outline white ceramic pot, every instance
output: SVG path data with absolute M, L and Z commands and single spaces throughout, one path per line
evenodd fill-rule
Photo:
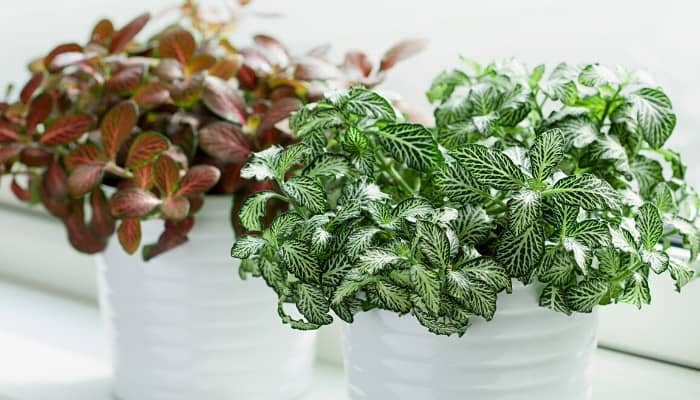
M 229 221 L 231 198 L 209 196 L 196 218 L 196 223 L 187 243 L 148 262 L 142 261 L 140 254 L 128 257 L 114 237 L 104 254 L 98 257 L 100 301 L 105 324 L 112 347 L 114 372 L 114 395 L 120 400 L 285 400 L 299 397 L 311 385 L 315 333 L 294 331 L 281 323 L 277 317 L 275 295 L 260 278 L 242 282 L 238 274 L 238 261 L 230 258 L 230 248 L 234 238 Z M 143 223 L 144 244 L 154 242 L 162 229 L 162 220 Z
M 596 344 L 597 314 L 567 316 L 539 307 L 535 288 L 515 287 L 512 295 L 500 294 L 495 318 L 491 322 L 475 321 L 462 338 L 432 335 L 411 316 L 400 317 L 387 311 L 374 311 L 357 315 L 354 323 L 343 328 L 346 371 L 351 400 L 362 400 L 589 400 L 592 392 L 591 373 L 592 356 Z

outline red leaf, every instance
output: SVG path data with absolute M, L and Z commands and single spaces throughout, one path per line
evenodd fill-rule
M 299 109 L 303 104 L 299 99 L 287 97 L 275 101 L 263 116 L 258 129 L 262 131 L 274 126 L 277 123 L 287 118 L 293 112 Z
M 11 190 L 14 194 L 19 200 L 27 202 L 31 200 L 32 200 L 32 194 L 28 189 L 24 189 L 16 180 L 16 178 L 13 178 L 11 184 Z
M 263 52 L 268 60 L 273 64 L 281 68 L 286 68 L 290 63 L 290 57 L 288 52 L 279 41 L 269 36 L 261 34 L 257 34 L 253 38 L 255 42 Z
M 188 158 L 190 160 L 194 157 L 197 150 L 197 144 L 195 140 L 195 135 L 193 126 L 189 124 L 181 124 L 178 129 L 173 132 L 169 134 L 171 141 L 182 150 L 182 151 Z
M 149 260 L 170 250 L 188 241 L 187 235 L 192 229 L 194 222 L 193 217 L 189 217 L 179 222 L 169 221 L 165 221 L 165 230 L 160 236 L 156 244 L 152 245 L 144 246 L 143 253 L 144 260 Z
M 194 53 L 196 46 L 195 40 L 191 33 L 181 28 L 175 28 L 166 32 L 161 36 L 158 49 L 160 54 L 163 58 L 171 58 L 176 59 L 185 65 Z
M 110 53 L 115 53 L 121 50 L 140 32 L 150 19 L 150 14 L 146 13 L 137 17 L 122 28 L 113 35 L 109 48 Z
M 253 69 L 246 65 L 241 65 L 236 74 L 236 77 L 240 84 L 244 89 L 250 90 L 254 90 L 257 85 L 257 74 Z
M 216 122 L 208 125 L 201 129 L 198 134 L 200 147 L 208 154 L 220 160 L 227 162 L 238 162 L 247 160 L 251 152 L 250 145 L 247 138 L 239 128 L 232 124 L 224 122 Z
M 54 154 L 45 150 L 39 148 L 31 147 L 25 147 L 20 154 L 20 161 L 24 164 L 31 167 L 41 167 L 49 165 L 54 159 Z
M 151 192 L 140 188 L 130 188 L 117 191 L 111 200 L 111 211 L 113 216 L 120 218 L 140 218 L 150 213 L 160 204 L 160 200 Z
M 44 65 L 47 69 L 51 70 L 54 59 L 58 56 L 65 53 L 83 53 L 83 47 L 76 43 L 68 43 L 66 44 L 62 44 L 54 48 L 44 59 Z
M 136 169 L 153 160 L 160 154 L 168 149 L 170 145 L 167 139 L 162 135 L 155 132 L 146 132 L 138 135 L 131 145 L 127 157 L 126 166 L 130 169 Z
M 70 214 L 64 221 L 68 234 L 69 241 L 75 249 L 83 253 L 92 254 L 102 251 L 106 246 L 106 241 L 98 236 L 94 231 L 87 226 L 84 220 L 83 201 L 73 202 Z
M 101 238 L 106 238 L 112 235 L 115 229 L 115 221 L 111 214 L 109 204 L 103 191 L 99 187 L 92 190 L 90 199 L 92 211 L 91 216 L 90 226 Z
M 177 60 L 173 59 L 161 59 L 153 74 L 162 79 L 170 81 L 171 80 L 180 79 L 184 76 L 183 67 Z
M 18 133 L 10 123 L 2 120 L 0 120 L 0 143 L 5 142 L 12 142 L 19 141 L 20 137 Z
M 123 68 L 113 74 L 110 79 L 106 83 L 106 87 L 120 94 L 127 94 L 137 89 L 141 84 L 145 71 L 142 65 L 136 65 Z
M 32 77 L 25 85 L 22 89 L 20 95 L 20 99 L 24 105 L 29 104 L 33 95 L 36 90 L 41 84 L 43 80 L 43 72 L 35 72 Z
M 0 164 L 4 163 L 16 156 L 22 151 L 23 145 L 19 143 L 11 143 L 11 144 L 0 147 Z
M 188 196 L 206 193 L 210 189 L 218 182 L 221 174 L 219 170 L 215 167 L 207 165 L 198 165 L 191 168 L 181 180 L 177 195 L 184 196 Z
M 171 101 L 168 89 L 162 83 L 154 82 L 145 85 L 138 89 L 134 95 L 133 100 L 140 106 L 144 108 L 152 108 Z
M 52 110 L 53 106 L 53 99 L 48 93 L 43 93 L 31 100 L 26 121 L 26 127 L 27 133 L 33 133 L 37 125 L 46 119 Z
M 372 70 L 372 65 L 365 53 L 358 51 L 351 51 L 353 52 L 348 52 L 345 56 L 343 67 L 347 72 L 352 79 L 357 80 L 369 76 Z
M 68 170 L 71 171 L 83 164 L 98 164 L 101 158 L 102 154 L 101 150 L 95 145 L 91 143 L 85 143 L 69 151 L 64 157 L 64 161 Z
M 240 163 L 236 163 L 228 164 L 223 171 L 217 190 L 223 193 L 233 193 L 238 191 L 242 187 L 245 182 L 240 176 L 240 171 L 245 164 L 244 161 Z
M 58 161 L 53 161 L 43 176 L 43 185 L 47 195 L 53 199 L 58 200 L 63 200 L 67 199 L 68 193 L 68 177 Z
M 69 199 L 65 196 L 61 198 L 51 196 L 48 192 L 46 188 L 46 177 L 40 186 L 38 187 L 39 191 L 39 198 L 45 208 L 53 215 L 57 217 L 62 219 L 66 218 L 69 214 L 70 210 L 70 203 Z
M 297 63 L 294 73 L 294 77 L 297 79 L 306 81 L 321 80 L 333 80 L 342 78 L 342 74 L 339 68 L 325 60 L 314 58 L 308 58 L 308 57 Z
M 227 120 L 235 123 L 244 124 L 246 120 L 245 107 L 245 103 L 243 98 L 239 91 L 225 81 L 213 76 L 208 76 L 205 81 L 202 99 L 205 105 L 215 114 Z
M 170 93 L 176 105 L 185 108 L 189 107 L 196 103 L 202 97 L 203 85 L 202 79 L 199 75 L 190 79 L 184 80 L 179 80 L 172 82 L 170 89 Z
M 183 219 L 187 217 L 189 213 L 190 204 L 187 198 L 179 196 L 175 197 L 169 197 L 164 200 L 161 205 L 161 211 L 163 215 L 166 219 L 178 221 Z
M 109 158 L 114 158 L 120 147 L 132 131 L 137 121 L 138 113 L 138 106 L 132 101 L 125 101 L 116 105 L 106 114 L 101 123 L 100 128 L 103 146 L 106 154 Z
M 93 121 L 92 117 L 85 115 L 71 115 L 59 119 L 53 122 L 47 129 L 40 139 L 40 143 L 47 145 L 65 144 L 78 138 L 86 132 L 92 125 Z
M 179 169 L 175 161 L 170 157 L 162 154 L 154 164 L 153 169 L 153 174 L 156 185 L 165 195 L 171 195 L 177 190 L 177 186 L 180 179 Z
M 125 251 L 129 254 L 135 253 L 141 242 L 141 229 L 140 220 L 135 218 L 128 218 L 123 220 L 122 221 L 117 232 L 119 241 Z
M 101 19 L 95 26 L 92 31 L 90 38 L 91 43 L 97 43 L 101 45 L 106 45 L 114 32 L 114 27 L 111 21 L 107 19 Z
M 104 170 L 103 165 L 97 164 L 84 164 L 77 167 L 71 174 L 68 179 L 68 189 L 70 194 L 75 197 L 79 197 L 84 195 L 89 192 L 101 182 Z
M 233 55 L 220 60 L 213 66 L 209 70 L 209 74 L 216 77 L 221 78 L 222 80 L 226 81 L 234 77 L 238 72 L 243 62 L 243 57 L 239 55 Z
M 386 52 L 382 58 L 380 65 L 379 71 L 385 71 L 393 67 L 397 63 L 413 56 L 422 51 L 427 45 L 427 41 L 424 39 L 410 39 L 399 42 Z
M 135 185 L 141 188 L 150 190 L 153 185 L 153 164 L 147 164 L 133 171 L 133 181 Z

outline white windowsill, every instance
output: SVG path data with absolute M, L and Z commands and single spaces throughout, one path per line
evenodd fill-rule
M 109 400 L 110 366 L 101 330 L 98 311 L 94 304 L 86 303 L 0 281 L 0 378 L 0 400 Z M 700 397 L 700 371 L 693 370 L 601 349 L 596 352 L 595 386 L 595 400 L 621 399 L 654 400 L 665 398 L 676 400 L 694 400 Z M 317 367 L 315 390 L 301 400 L 347 400 L 341 366 L 321 361 Z

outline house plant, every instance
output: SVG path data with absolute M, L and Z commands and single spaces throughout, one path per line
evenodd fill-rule
M 281 190 L 257 192 L 246 200 L 239 214 L 244 227 L 257 233 L 239 239 L 232 247 L 232 256 L 241 258 L 240 271 L 263 278 L 279 297 L 278 312 L 284 322 L 300 330 L 314 329 L 333 322 L 332 313 L 345 322 L 346 363 L 352 399 L 407 399 L 432 398 L 529 399 L 537 397 L 564 399 L 590 399 L 590 359 L 595 344 L 596 306 L 625 302 L 640 307 L 651 302 L 648 274 L 669 274 L 679 290 L 694 277 L 694 270 L 665 252 L 672 242 L 689 250 L 691 262 L 698 253 L 697 195 L 684 181 L 685 167 L 676 153 L 663 146 L 673 130 L 676 118 L 666 94 L 639 74 L 594 64 L 584 66 L 558 65 L 545 77 L 544 65 L 528 71 L 518 62 L 512 61 L 441 73 L 428 90 L 428 98 L 435 103 L 435 128 L 408 123 L 379 94 L 356 87 L 293 113 L 291 128 L 301 142 L 283 150 L 276 147 L 254 154 L 241 175 L 275 180 Z M 290 210 L 276 216 L 267 228 L 260 223 L 269 199 L 290 203 Z
M 274 187 L 274 183 L 241 179 L 239 171 L 251 152 L 295 140 L 276 127 L 294 108 L 317 99 L 323 91 L 358 83 L 370 86 L 380 83 L 386 71 L 421 47 L 413 41 L 402 42 L 388 52 L 376 69 L 362 52 L 349 52 L 340 66 L 330 63 L 320 49 L 303 57 L 293 57 L 279 41 L 266 35 L 255 35 L 252 46 L 238 49 L 226 37 L 237 16 L 213 18 L 194 1 L 185 1 L 175 22 L 143 42 L 135 39 L 151 17 L 144 13 L 117 30 L 109 20 L 98 21 L 86 44 L 64 43 L 30 65 L 32 76 L 15 102 L 0 105 L 0 171 L 10 177 L 12 190 L 21 200 L 39 204 L 64 223 L 70 243 L 80 252 L 98 255 L 101 306 L 113 344 L 116 395 L 121 399 L 167 398 L 283 398 L 296 396 L 309 385 L 314 335 L 294 335 L 259 313 L 273 300 L 264 289 L 240 285 L 223 252 L 220 256 L 211 246 L 234 239 L 232 212 L 247 194 Z M 261 370 L 279 384 L 272 386 L 260 383 Z M 270 205 L 271 214 L 284 205 Z M 127 256 L 140 250 L 140 256 Z

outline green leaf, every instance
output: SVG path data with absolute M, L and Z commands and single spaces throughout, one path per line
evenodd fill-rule
M 606 245 L 610 243 L 610 234 L 608 225 L 604 220 L 588 219 L 577 222 L 571 222 L 570 221 L 564 232 L 564 236 L 574 238 L 587 246 L 594 248 Z
M 389 310 L 402 314 L 410 312 L 412 307 L 409 293 L 404 289 L 396 285 L 379 280 L 375 285 L 378 297 L 383 307 Z
M 673 112 L 671 102 L 667 96 L 659 89 L 647 88 L 642 88 L 631 95 L 630 98 L 636 118 L 638 128 L 649 145 L 654 148 L 660 148 L 666 141 L 671 134 L 676 124 L 676 116 Z
M 431 132 L 420 124 L 412 124 L 404 123 L 402 124 L 390 124 L 376 132 L 377 137 L 380 145 L 390 153 L 394 158 L 412 168 L 423 171 L 430 171 L 440 158 L 440 153 Z
M 560 247 L 550 247 L 545 253 L 542 259 L 540 267 L 538 271 L 538 280 L 543 283 L 547 283 L 557 286 L 563 286 L 567 284 L 571 281 L 576 264 L 569 254 Z
M 276 176 L 280 179 L 294 166 L 302 163 L 306 161 L 306 157 L 310 150 L 305 144 L 299 143 L 284 148 L 277 156 L 270 160 L 270 164 L 275 168 Z
M 450 264 L 450 242 L 444 229 L 436 224 L 426 221 L 417 221 L 417 233 L 420 247 L 423 253 L 431 265 L 437 267 L 444 267 Z
M 437 271 L 428 268 L 419 264 L 411 266 L 410 273 L 410 278 L 416 292 L 421 298 L 426 307 L 432 314 L 436 315 L 439 313 L 440 305 L 440 296 L 442 283 L 439 275 Z
M 560 288 L 552 284 L 548 284 L 543 290 L 540 296 L 539 305 L 542 307 L 548 308 L 555 311 L 563 313 L 570 316 L 572 312 L 567 303 L 564 294 Z
M 231 256 L 235 258 L 244 259 L 251 258 L 252 256 L 259 255 L 259 252 L 264 248 L 266 244 L 265 240 L 259 237 L 253 236 L 244 236 L 235 241 L 233 245 L 231 251 Z
M 540 64 L 533 69 L 529 77 L 528 78 L 528 84 L 531 89 L 535 89 L 538 85 L 544 75 L 545 71 L 545 65 L 541 64 Z
M 512 90 L 508 90 L 500 96 L 499 103 L 497 124 L 502 126 L 513 127 L 517 125 L 526 118 L 531 110 L 530 107 L 529 98 L 530 92 L 519 84 L 517 84 Z
M 476 280 L 486 283 L 494 292 L 499 292 L 505 289 L 510 292 L 512 288 L 511 280 L 507 272 L 504 267 L 491 258 L 487 257 L 478 257 L 459 264 L 459 270 L 470 280 Z
M 649 203 L 645 203 L 640 209 L 638 214 L 635 219 L 637 229 L 639 230 L 643 247 L 647 250 L 652 250 L 663 236 L 663 222 L 656 207 Z
M 539 220 L 542 215 L 542 199 L 539 192 L 526 189 L 523 189 L 515 193 L 508 203 L 508 228 L 516 234 L 520 234 Z
M 465 334 L 468 327 L 468 321 L 466 322 L 456 321 L 450 318 L 442 317 L 436 317 L 426 312 L 419 309 L 414 309 L 414 313 L 420 324 L 427 328 L 432 333 L 439 335 L 444 335 L 449 336 L 455 334 L 461 337 Z
M 283 261 L 290 272 L 303 282 L 314 283 L 319 283 L 323 271 L 318 263 L 318 261 L 312 254 L 306 243 L 296 240 L 292 240 L 284 243 L 280 246 L 280 250 Z
M 283 238 L 290 234 L 293 230 L 303 223 L 304 220 L 298 213 L 291 211 L 280 214 L 275 217 L 267 231 L 263 235 L 266 239 L 276 243 L 279 239 Z
M 492 150 L 484 146 L 476 144 L 470 144 L 459 149 L 454 155 L 461 164 L 468 170 L 469 174 L 482 184 L 501 190 L 517 190 L 525 185 L 526 178 L 520 169 L 504 154 L 500 152 Z
M 282 185 L 282 190 L 292 199 L 298 204 L 308 209 L 314 213 L 319 213 L 325 211 L 327 206 L 326 199 L 326 194 L 324 188 L 314 179 L 304 176 L 296 176 L 291 178 Z
M 449 203 L 454 204 L 472 204 L 477 203 L 483 198 L 481 193 L 488 192 L 487 188 L 477 182 L 469 173 L 467 169 L 459 163 L 450 163 L 449 165 L 439 170 L 436 174 L 434 182 L 441 194 L 446 197 Z
M 369 275 L 375 275 L 379 273 L 387 267 L 400 261 L 402 259 L 396 254 L 389 250 L 381 248 L 371 248 L 364 253 L 359 259 L 357 263 L 357 268 L 361 273 Z
M 537 267 L 544 254 L 544 243 L 545 235 L 544 230 L 541 224 L 535 223 L 528 229 L 519 234 L 515 234 L 510 230 L 506 230 L 499 239 L 496 246 L 496 260 L 507 269 L 510 276 L 517 278 L 527 278 L 535 267 Z
M 535 179 L 540 182 L 550 176 L 553 171 L 563 159 L 563 150 L 564 140 L 560 129 L 552 129 L 543 133 L 536 138 L 535 143 L 532 147 L 529 152 L 531 167 L 531 171 Z
M 342 113 L 331 104 L 327 103 L 312 103 L 291 114 L 290 119 L 290 126 L 295 132 L 296 136 L 302 138 L 313 135 L 319 132 L 339 127 L 345 124 L 345 119 Z
M 590 313 L 596 305 L 598 305 L 608 291 L 608 285 L 606 281 L 601 279 L 591 279 L 580 282 L 577 286 L 570 287 L 565 294 L 566 304 L 574 311 L 585 313 Z
M 299 311 L 309 322 L 320 325 L 329 325 L 334 319 L 329 315 L 330 305 L 329 301 L 319 287 L 312 285 L 301 283 L 297 285 L 297 294 L 298 298 L 297 307 Z
M 483 317 L 487 320 L 491 320 L 496 310 L 496 302 L 497 296 L 495 291 L 487 284 L 481 281 L 471 280 L 461 271 L 449 271 L 446 276 L 447 290 L 450 295 L 456 299 L 466 303 L 472 312 Z
M 266 204 L 269 199 L 273 198 L 286 199 L 273 191 L 261 191 L 255 193 L 247 198 L 244 202 L 239 213 L 239 216 L 241 223 L 245 229 L 253 231 L 259 231 L 263 229 L 260 220 L 264 215 L 266 210 Z
M 342 155 L 326 153 L 314 159 L 304 170 L 302 174 L 310 178 L 327 177 L 332 177 L 337 179 L 343 176 L 348 176 L 353 169 L 352 165 L 349 159 Z
M 695 275 L 695 271 L 688 266 L 684 263 L 672 257 L 671 256 L 668 268 L 670 272 L 672 278 L 675 282 L 676 289 L 679 293 L 683 287 L 691 281 Z
M 431 203 L 425 199 L 417 198 L 409 198 L 402 201 L 393 208 L 391 212 L 394 219 L 403 219 L 414 220 L 418 217 L 425 217 L 433 213 L 435 210 Z
M 456 70 L 449 71 L 451 72 L 444 71 L 439 74 L 433 81 L 426 95 L 430 102 L 443 101 L 450 97 L 454 91 L 456 87 L 469 83 L 470 79 L 464 72 Z
M 348 237 L 346 248 L 347 254 L 353 259 L 359 256 L 360 254 L 365 252 L 371 245 L 375 234 L 381 231 L 380 229 L 372 226 L 362 227 L 352 232 Z
M 580 241 L 570 237 L 565 237 L 562 242 L 564 249 L 572 253 L 575 263 L 584 274 L 588 274 L 588 269 L 592 260 L 592 249 L 588 246 Z
M 345 100 L 344 109 L 351 113 L 358 115 L 364 118 L 369 118 L 387 121 L 396 121 L 396 113 L 389 101 L 375 92 L 358 87 L 355 87 L 350 89 Z
M 636 305 L 640 310 L 643 304 L 650 304 L 651 300 L 651 296 L 647 278 L 642 274 L 637 272 L 625 281 L 625 288 L 623 293 L 619 300 L 626 303 Z
M 334 287 L 340 284 L 348 273 L 353 267 L 349 257 L 343 254 L 334 254 L 326 261 L 323 275 L 321 280 L 323 285 Z
M 636 179 L 639 185 L 639 192 L 644 198 L 648 198 L 657 184 L 664 181 L 663 173 L 663 169 L 660 163 L 655 160 L 639 155 L 638 155 L 630 160 L 630 169 L 633 175 Z
M 397 222 L 392 215 L 389 205 L 384 203 L 373 202 L 368 204 L 365 208 L 370 215 L 372 219 L 376 224 L 382 228 L 387 229 L 393 229 L 397 226 Z
M 599 136 L 599 132 L 597 127 L 594 122 L 585 116 L 579 116 L 575 117 L 568 117 L 554 124 L 553 127 L 560 128 L 564 142 L 564 151 L 568 151 L 572 148 L 583 148 L 596 141 Z
M 334 292 L 333 296 L 331 300 L 331 305 L 337 305 L 341 304 L 356 295 L 356 293 L 362 289 L 369 281 L 366 279 L 359 278 L 352 276 L 352 269 L 346 276 L 343 280 L 336 288 Z
M 594 87 L 605 85 L 618 85 L 620 80 L 616 73 L 607 67 L 599 64 L 589 64 L 582 69 L 578 77 L 578 81 L 585 86 Z
M 620 195 L 605 181 L 600 179 L 589 173 L 584 174 L 568 176 L 556 182 L 553 187 L 543 192 L 543 195 L 549 196 L 553 202 L 579 206 L 587 210 L 596 210 L 609 209 L 616 210 L 620 208 L 621 204 Z
M 661 213 L 673 213 L 677 211 L 678 207 L 673 192 L 665 182 L 661 182 L 655 186 L 652 197 L 653 202 Z
M 491 219 L 484 209 L 480 207 L 466 205 L 458 210 L 458 218 L 450 223 L 462 244 L 472 245 L 480 243 L 487 239 L 493 227 L 493 223 Z

